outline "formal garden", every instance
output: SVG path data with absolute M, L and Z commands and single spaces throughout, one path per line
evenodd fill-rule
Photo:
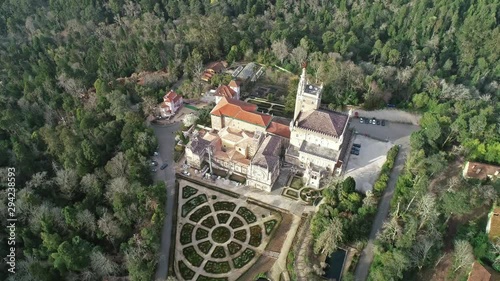
M 305 187 L 304 182 L 301 175 L 293 175 L 289 181 L 288 186 L 283 189 L 282 194 L 285 197 L 293 200 L 302 202 L 308 205 L 313 205 L 314 202 L 320 200 L 321 194 L 321 190 L 313 189 L 315 188 Z
M 181 280 L 224 280 L 228 281 L 235 280 L 250 268 L 257 260 L 271 238 L 273 232 L 278 226 L 281 220 L 280 214 L 268 209 L 201 187 L 185 186 L 180 188 L 176 249 L 176 272 Z

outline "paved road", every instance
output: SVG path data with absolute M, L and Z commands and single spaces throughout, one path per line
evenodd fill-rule
M 154 125 L 153 129 L 158 140 L 159 146 L 159 155 L 157 158 L 159 168 L 165 162 L 169 164 L 169 166 L 163 170 L 158 169 L 154 176 L 155 181 L 161 181 L 165 182 L 167 195 L 167 200 L 165 208 L 165 218 L 161 236 L 160 255 L 159 262 L 156 274 L 156 280 L 160 279 L 161 280 L 166 279 L 168 272 L 169 256 L 169 252 L 172 239 L 171 235 L 172 231 L 173 213 L 175 189 L 174 188 L 175 183 L 174 156 L 175 132 L 179 129 L 179 123 L 175 123 L 164 126 Z
M 355 272 L 355 281 L 362 281 L 366 280 L 369 272 L 370 266 L 373 260 L 374 254 L 374 241 L 388 214 L 392 197 L 394 192 L 396 183 L 400 173 L 403 169 L 407 154 L 409 150 L 409 136 L 397 140 L 395 144 L 401 144 L 402 146 L 396 160 L 395 165 L 389 179 L 387 187 L 381 199 L 375 219 L 373 223 L 372 228 L 367 245 L 362 252 Z

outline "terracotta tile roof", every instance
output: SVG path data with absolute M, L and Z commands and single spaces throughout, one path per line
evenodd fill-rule
M 272 116 L 255 112 L 258 106 L 246 102 L 233 99 L 228 99 L 223 97 L 211 112 L 212 115 L 219 116 L 226 116 L 252 124 L 264 127 L 268 126 L 272 118 Z
M 492 281 L 491 277 L 491 273 L 483 266 L 476 261 L 473 265 L 472 270 L 469 275 L 467 281 Z
M 208 70 L 212 70 L 216 72 L 220 72 L 221 71 L 227 67 L 227 62 L 223 61 L 219 61 L 217 62 L 213 62 L 209 64 L 206 68 Z
M 215 95 L 218 96 L 222 96 L 227 98 L 231 98 L 232 100 L 236 94 L 236 92 L 228 86 L 226 85 L 220 85 L 216 90 Z
M 277 122 L 273 121 L 272 121 L 266 131 L 270 133 L 278 135 L 286 138 L 290 138 L 290 129 L 288 125 L 281 124 Z
M 176 102 L 182 98 L 182 96 L 181 96 L 173 91 L 174 90 L 170 90 L 163 98 L 165 102 Z
M 464 168 L 464 177 L 467 178 L 473 178 L 483 180 L 487 179 L 488 177 L 492 179 L 492 180 L 497 179 L 500 177 L 500 166 L 491 165 L 483 163 L 477 162 L 466 162 L 466 164 Z
M 341 113 L 319 110 L 313 110 L 305 112 L 301 112 L 298 118 L 298 127 L 318 132 L 336 137 L 340 137 L 342 134 L 348 119 L 347 115 Z
M 227 85 L 230 87 L 240 87 L 241 83 L 241 81 L 237 80 L 233 80 L 235 79 L 231 80 L 229 84 Z
M 493 213 L 492 211 L 489 223 L 489 228 L 488 237 L 492 240 L 496 238 L 500 238 L 500 207 L 496 207 L 498 208 L 494 208 Z

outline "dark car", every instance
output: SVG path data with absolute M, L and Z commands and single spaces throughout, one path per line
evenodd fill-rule
M 162 170 L 163 170 L 169 165 L 167 163 L 163 163 L 160 168 Z
M 359 155 L 359 150 L 351 150 L 351 154 L 358 155 Z
M 379 125 L 381 124 L 381 121 L 380 120 L 376 120 L 376 124 Z
M 382 120 L 381 123 L 382 126 L 385 126 L 385 120 Z
M 354 146 L 352 147 L 361 148 L 361 144 L 354 143 L 353 145 Z

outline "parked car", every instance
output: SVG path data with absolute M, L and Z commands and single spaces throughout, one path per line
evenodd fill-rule
M 154 153 L 154 156 L 158 156 L 159 154 L 156 150 Z
M 158 162 L 156 161 L 151 161 L 151 166 L 157 166 L 158 164 Z
M 162 170 L 164 170 L 167 166 L 168 168 L 168 164 L 167 163 L 163 163 L 160 168 Z
M 190 176 L 190 173 L 186 171 L 184 171 L 181 173 L 187 176 Z
M 354 147 L 361 148 L 361 144 L 354 143 L 353 146 Z
M 385 126 L 385 120 L 382 120 L 381 123 L 382 126 Z
M 153 168 L 152 167 L 151 172 L 157 172 L 157 168 Z
M 364 119 L 362 118 L 360 118 L 360 123 L 364 123 Z
M 379 125 L 381 124 L 381 121 L 380 120 L 376 120 L 376 124 Z
M 357 150 L 351 150 L 351 154 L 358 155 L 359 155 L 359 151 Z

